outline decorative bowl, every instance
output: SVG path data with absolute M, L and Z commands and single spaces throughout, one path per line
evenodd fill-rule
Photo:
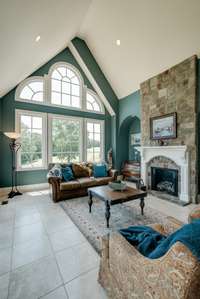
M 115 191 L 122 191 L 126 189 L 126 183 L 120 182 L 110 182 L 109 185 L 109 187 Z

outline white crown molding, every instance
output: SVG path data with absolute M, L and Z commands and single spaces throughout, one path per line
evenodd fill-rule
M 71 41 L 68 46 L 71 52 L 79 64 L 85 74 L 95 90 L 98 95 L 101 99 L 111 116 L 115 116 L 115 113 L 109 102 L 105 96 L 104 95 L 101 89 L 98 84 L 94 78 L 86 65 L 75 47 Z

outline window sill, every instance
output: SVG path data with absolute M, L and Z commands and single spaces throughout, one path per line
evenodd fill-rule
M 46 167 L 39 167 L 41 168 L 37 167 L 39 168 L 17 168 L 16 171 L 19 172 L 35 171 L 46 170 L 47 172 L 48 168 Z

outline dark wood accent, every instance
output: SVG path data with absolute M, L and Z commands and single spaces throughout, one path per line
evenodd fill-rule
M 113 205 L 117 204 L 121 204 L 125 202 L 133 200 L 140 199 L 141 214 L 143 215 L 144 213 L 144 208 L 145 204 L 144 203 L 144 199 L 147 195 L 147 192 L 145 191 L 140 190 L 127 186 L 126 190 L 122 191 L 116 191 L 112 190 L 109 186 L 100 186 L 96 187 L 93 187 L 88 189 L 89 197 L 89 212 L 91 212 L 91 206 L 90 206 L 92 199 L 93 196 L 96 197 L 104 202 L 106 207 L 105 215 L 107 226 L 108 228 L 109 226 L 110 212 L 110 207 Z
M 136 161 L 125 161 L 123 164 L 121 171 L 122 174 L 125 179 L 136 181 L 140 178 L 140 162 Z

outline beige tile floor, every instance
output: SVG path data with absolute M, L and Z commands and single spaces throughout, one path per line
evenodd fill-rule
M 49 197 L 48 191 L 40 191 L 38 192 L 31 192 L 10 200 L 9 205 L 0 205 L 0 299 L 37 299 L 41 298 L 48 299 L 106 299 L 106 294 L 97 281 L 99 262 L 99 257 L 96 252 L 58 204 L 53 203 Z M 193 207 L 193 205 L 182 207 L 166 201 L 150 196 L 149 195 L 146 201 L 146 206 L 150 206 L 167 215 L 173 216 L 186 223 L 188 213 Z

